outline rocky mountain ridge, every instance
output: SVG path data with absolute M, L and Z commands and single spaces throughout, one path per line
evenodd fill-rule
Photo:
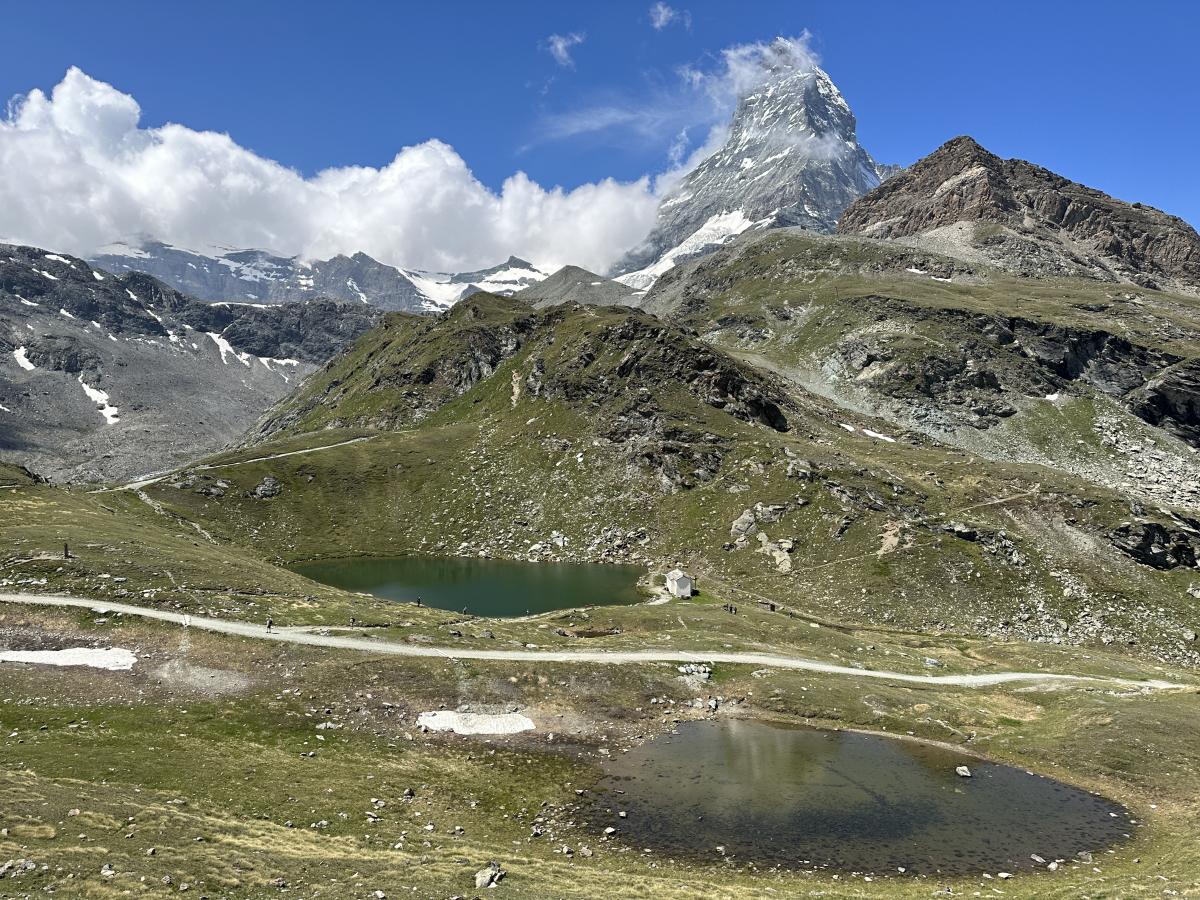
M 670 491 L 710 477 L 724 450 L 724 441 L 664 412 L 672 399 L 688 405 L 699 403 L 742 422 L 786 432 L 788 399 L 771 377 L 749 368 L 645 313 L 620 307 L 600 308 L 564 303 L 539 311 L 516 299 L 478 293 L 435 319 L 394 315 L 324 367 L 262 420 L 253 442 L 321 429 L 345 428 L 394 430 L 427 420 L 493 376 L 498 368 L 518 355 L 527 361 L 528 373 L 506 385 L 511 395 L 493 402 L 515 404 L 524 396 L 593 410 L 594 425 L 605 438 L 628 449 L 632 462 L 652 469 Z
M 501 264 L 477 271 L 454 274 L 421 272 L 383 264 L 362 252 L 309 261 L 256 249 L 216 249 L 200 252 L 149 239 L 109 245 L 89 259 L 96 266 L 115 272 L 145 272 L 192 296 L 212 302 L 231 301 L 276 304 L 323 296 L 349 303 L 361 303 L 392 311 L 437 312 L 477 289 L 509 295 L 542 279 L 546 274 L 527 261 L 512 256 Z
M 1200 303 L 1190 297 L 1088 279 L 1035 279 L 888 240 L 822 236 L 796 229 L 781 229 L 745 238 L 667 273 L 638 304 L 697 333 L 734 355 L 786 376 L 801 389 L 825 397 L 845 410 L 874 415 L 929 438 L 1005 462 L 1038 462 L 1156 503 L 1200 509 L 1200 471 L 1193 458 L 1200 429 L 1194 361 L 1200 353 Z
M 565 302 L 586 305 L 613 305 L 624 304 L 634 299 L 639 293 L 619 282 L 599 275 L 577 266 L 568 265 L 560 269 L 542 281 L 513 294 L 514 299 L 529 303 L 537 309 Z
M 321 299 L 271 307 L 198 301 L 142 273 L 111 274 L 79 259 L 28 247 L 1 245 L 0 256 L 0 458 L 24 464 L 58 479 L 130 477 L 217 449 L 238 436 L 259 414 L 348 342 L 370 328 L 379 314 L 372 308 Z
M 1126 203 L 1020 159 L 1003 160 L 968 137 L 957 137 L 849 206 L 838 224 L 839 232 L 900 241 L 990 264 L 1025 275 L 1086 277 L 1156 287 L 1200 291 L 1200 235 L 1183 220 L 1139 203 Z

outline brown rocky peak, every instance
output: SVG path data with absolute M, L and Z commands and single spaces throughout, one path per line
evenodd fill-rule
M 1023 160 L 998 158 L 968 136 L 958 136 L 849 206 L 839 221 L 838 232 L 890 239 L 918 237 L 957 223 L 982 223 L 1002 226 L 1011 241 L 991 235 L 987 246 L 972 248 L 992 257 L 995 264 L 1021 270 L 1033 264 L 1037 269 L 1026 274 L 1082 274 L 1107 280 L 1128 280 L 1154 287 L 1159 280 L 1195 290 L 1200 288 L 1200 235 L 1184 220 L 1138 203 L 1125 202 Z

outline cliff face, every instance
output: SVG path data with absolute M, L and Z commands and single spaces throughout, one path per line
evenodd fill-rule
M 1025 274 L 1071 274 L 1154 287 L 1163 284 L 1200 290 L 1200 235 L 1183 220 L 1143 205 L 1126 203 L 1022 160 L 1003 160 L 968 137 L 957 137 L 848 206 L 837 227 L 841 233 L 902 240 L 952 250 L 955 242 L 992 262 Z

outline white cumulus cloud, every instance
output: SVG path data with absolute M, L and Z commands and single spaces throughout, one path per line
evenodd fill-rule
M 680 10 L 660 1 L 652 4 L 649 10 L 649 19 L 652 29 L 661 30 L 675 23 L 681 24 L 686 28 L 691 29 L 691 13 L 687 10 Z
M 659 196 L 650 177 L 624 183 L 608 179 L 570 189 L 541 187 L 520 171 L 508 178 L 497 193 L 478 181 L 454 148 L 437 140 L 403 148 L 385 167 L 336 167 L 309 177 L 240 146 L 228 135 L 171 124 L 147 129 L 140 125 L 140 107 L 134 98 L 72 67 L 49 95 L 38 89 L 13 100 L 0 124 L 0 237 L 84 256 L 116 239 L 147 235 L 184 247 L 257 247 L 313 258 L 360 251 L 392 264 L 439 270 L 459 270 L 488 265 L 515 253 L 546 267 L 570 262 L 601 271 L 644 236 L 653 222 Z
M 571 54 L 572 48 L 583 43 L 586 38 L 586 34 L 573 32 L 565 35 L 555 34 L 550 35 L 545 44 L 547 50 L 559 65 L 568 68 L 574 68 L 574 60 Z

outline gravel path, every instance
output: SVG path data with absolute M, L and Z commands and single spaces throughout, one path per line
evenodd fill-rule
M 800 657 L 758 653 L 656 649 L 633 651 L 577 650 L 497 650 L 400 644 L 382 640 L 312 633 L 291 628 L 267 634 L 263 625 L 241 621 L 197 617 L 171 611 L 91 599 L 49 595 L 0 593 L 0 602 L 89 609 L 98 612 L 116 612 L 178 624 L 219 633 L 314 646 L 408 657 L 528 662 L 621 664 L 668 663 L 724 663 L 807 671 L 858 678 L 951 687 L 987 687 L 1017 682 L 1101 684 L 1115 687 L 1154 690 L 1185 689 L 1189 686 L 1160 680 L 1137 680 L 1099 676 L 1087 676 L 1042 672 L 1000 672 L 952 675 L 914 674 L 843 666 Z
M 332 444 L 280 453 L 220 464 L 205 464 L 186 467 L 189 471 L 205 471 L 233 467 L 298 455 L 304 455 L 328 450 L 372 439 L 373 435 L 354 438 Z M 92 493 L 103 493 L 115 491 L 136 491 L 164 480 L 176 474 L 182 470 L 173 470 L 169 472 L 151 476 L 122 485 L 92 491 Z

